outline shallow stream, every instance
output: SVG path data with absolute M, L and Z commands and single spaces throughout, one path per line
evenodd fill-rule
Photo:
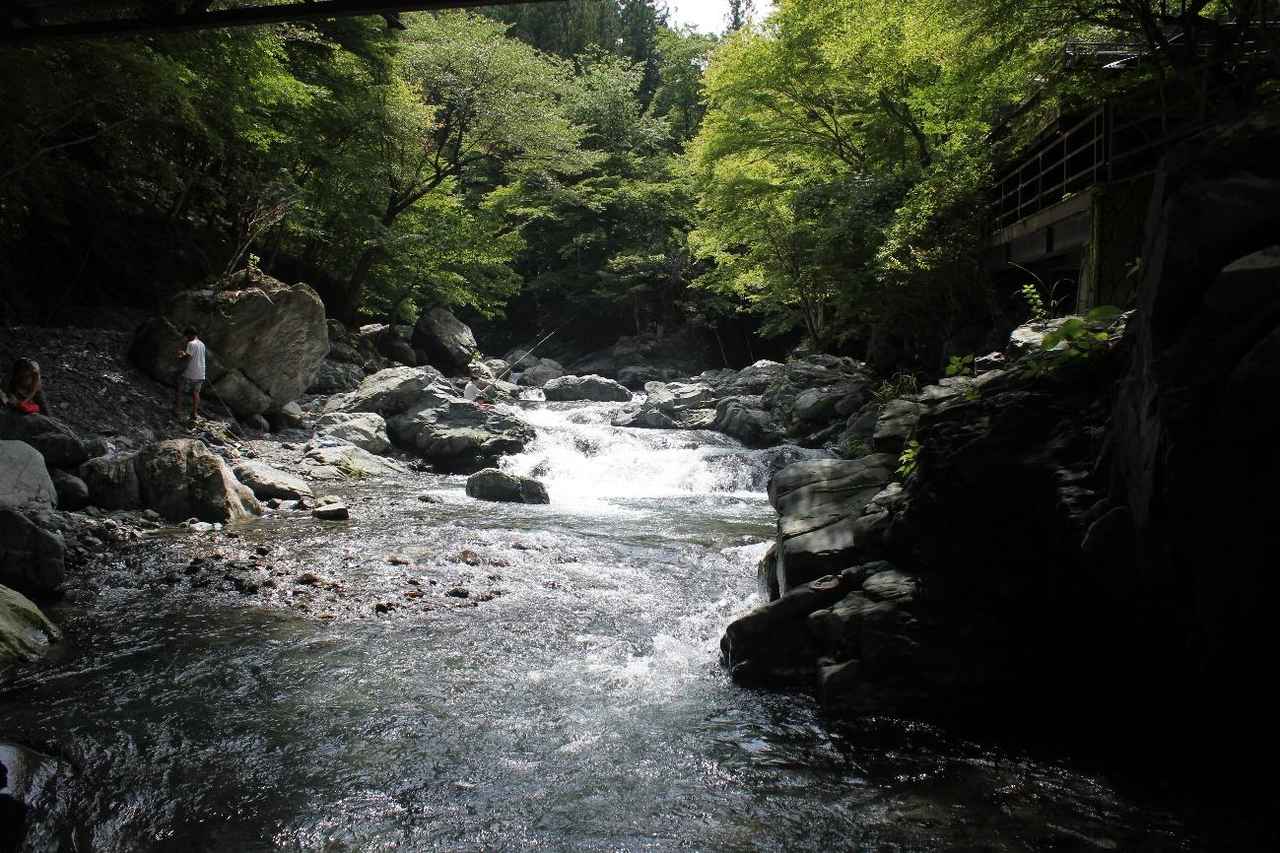
M 754 569 L 775 521 L 763 492 L 773 451 L 747 451 L 717 434 L 616 429 L 608 425 L 616 404 L 529 404 L 523 414 L 540 431 L 537 443 L 505 465 L 541 477 L 553 498 L 549 507 L 480 503 L 464 497 L 464 478 L 412 473 L 337 489 L 354 510 L 348 524 L 273 517 L 238 528 L 228 547 L 259 546 L 395 608 L 354 618 L 261 607 L 233 590 L 157 582 L 168 564 L 181 564 L 185 532 L 157 536 L 138 560 L 106 566 L 85 582 L 88 592 L 52 609 L 71 640 L 58 656 L 0 692 L 0 738 L 26 742 L 59 756 L 34 782 L 37 807 L 27 844 L 31 850 L 671 850 L 1193 850 L 1175 821 L 1072 769 L 946 738 L 929 727 L 885 720 L 854 728 L 828 726 L 807 698 L 737 689 L 718 665 L 718 640 L 727 622 L 757 602 Z

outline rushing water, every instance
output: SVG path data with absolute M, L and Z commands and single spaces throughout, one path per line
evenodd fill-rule
M 1007 850 L 1192 849 L 1171 818 L 1131 803 L 1102 782 L 1069 769 L 946 739 L 927 727 L 884 721 L 854 730 L 828 727 L 808 699 L 734 688 L 717 663 L 718 639 L 727 621 L 754 603 L 754 569 L 774 522 L 762 489 L 777 452 L 751 452 L 715 434 L 614 429 L 607 425 L 616 405 L 535 404 L 524 410 L 540 439 L 506 467 L 543 478 L 553 499 L 550 507 L 478 503 L 463 496 L 463 478 L 413 474 L 345 489 L 354 520 L 337 526 L 302 518 L 269 518 L 241 528 L 237 547 L 264 543 L 376 600 L 399 589 L 409 569 L 386 562 L 391 552 L 412 558 L 414 575 L 441 579 L 420 607 L 328 621 L 262 606 L 231 591 L 158 583 L 166 560 L 181 560 L 178 538 L 158 539 L 141 566 L 110 566 L 84 582 L 96 590 L 54 610 L 69 631 L 68 649 L 0 694 L 0 734 L 46 749 L 59 759 L 34 780 L 37 801 L 29 849 L 119 850 L 648 849 Z M 442 591 L 454 583 L 495 590 L 493 599 L 462 607 Z M 466 548 L 482 559 L 475 567 L 453 559 Z M 425 490 L 443 502 L 418 501 Z

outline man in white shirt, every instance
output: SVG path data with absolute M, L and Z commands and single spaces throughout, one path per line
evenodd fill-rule
M 193 423 L 197 420 L 201 389 L 206 377 L 206 345 L 198 338 L 194 328 L 188 327 L 184 332 L 186 339 L 185 349 L 179 351 L 178 357 L 186 362 L 181 376 L 175 401 L 175 417 L 181 418 L 181 405 L 183 394 L 191 394 L 192 408 L 191 419 Z

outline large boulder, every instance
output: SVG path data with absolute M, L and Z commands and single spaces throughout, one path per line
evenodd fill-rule
M 22 441 L 38 450 L 43 457 L 46 465 L 51 468 L 72 468 L 86 460 L 89 455 L 82 440 L 68 427 L 57 419 L 38 414 L 24 415 L 9 411 L 0 411 L 0 439 Z
M 90 501 L 100 508 L 112 510 L 142 508 L 142 492 L 136 463 L 137 452 L 124 452 L 95 457 L 81 465 L 78 474 L 88 488 Z
M 466 482 L 466 495 L 480 500 L 536 504 L 546 504 L 550 502 L 546 488 L 539 482 L 531 478 L 506 473 L 494 468 L 488 468 L 471 475 Z
M 615 419 L 614 425 L 621 426 L 656 428 L 703 429 L 708 428 L 716 418 L 717 395 L 710 386 L 698 383 L 670 383 L 650 382 L 645 386 L 648 396 L 638 412 Z
M 459 398 L 453 385 L 434 368 L 401 366 L 382 370 L 364 379 L 354 391 L 332 397 L 325 403 L 324 412 L 373 412 L 385 417 L 406 412 L 411 408 L 440 405 Z
M 192 439 L 172 439 L 149 446 L 138 453 L 136 462 L 143 504 L 169 520 L 178 521 L 193 517 L 212 522 L 224 522 L 242 520 L 261 513 L 261 507 L 250 489 L 239 482 L 225 462 L 200 441 Z
M 89 494 L 87 485 L 82 479 L 67 471 L 59 469 L 51 469 L 49 473 L 57 495 L 57 502 L 60 509 L 67 510 L 79 510 L 89 503 Z
M 584 376 L 563 376 L 549 381 L 542 388 L 547 401 L 585 401 L 608 402 L 626 402 L 632 400 L 632 393 L 618 382 L 592 374 Z
M 549 359 L 535 359 L 535 364 L 522 366 L 517 385 L 532 387 L 543 387 L 550 381 L 566 375 L 563 367 Z
M 456 473 L 473 472 L 493 464 L 502 455 L 518 452 L 534 439 L 535 433 L 530 426 L 513 415 L 491 407 L 456 399 L 439 406 L 419 409 L 388 419 L 388 433 L 396 445 L 419 455 L 433 463 L 439 470 Z
M 385 420 L 381 415 L 371 412 L 330 412 L 319 418 L 316 424 L 317 433 L 348 442 L 362 449 L 375 454 L 385 454 L 391 447 L 387 433 Z
M 879 453 L 901 454 L 909 439 L 915 434 L 920 418 L 926 407 L 914 400 L 900 398 L 892 400 L 885 404 L 878 417 L 872 439 L 874 449 Z
M 799 462 L 783 469 L 769 483 L 769 500 L 779 513 L 777 547 L 777 576 L 780 593 L 785 596 L 789 590 L 823 575 L 839 571 L 855 562 L 859 554 L 855 526 L 864 509 L 892 480 L 897 463 L 896 457 L 885 454 L 875 454 L 852 460 L 828 459 Z
M 420 316 L 413 330 L 412 346 L 425 352 L 431 364 L 451 374 L 463 372 L 478 354 L 479 349 L 471 329 L 459 320 L 446 308 L 436 307 Z
M 23 441 L 11 440 L 0 440 L 0 495 L 0 508 L 22 507 L 33 504 L 52 505 L 57 501 L 56 490 L 47 470 L 44 459 L 36 449 Z
M 181 521 L 193 517 L 212 522 L 225 522 L 245 519 L 261 512 L 261 507 L 250 489 L 238 481 L 226 462 L 200 441 L 192 439 L 173 439 L 148 446 L 140 451 L 93 458 L 82 465 L 78 474 L 86 482 L 92 503 L 107 509 L 151 508 L 171 521 Z
M 759 448 L 774 446 L 785 440 L 785 429 L 776 416 L 764 408 L 762 396 L 735 396 L 723 399 L 717 404 L 715 416 L 709 428 L 735 438 L 748 447 Z
M 174 354 L 184 343 L 179 330 L 193 325 L 208 348 L 207 378 L 215 392 L 240 416 L 258 414 L 280 407 L 302 395 L 313 382 L 329 347 L 323 304 L 315 291 L 303 283 L 289 286 L 251 270 L 227 278 L 218 289 L 179 292 L 164 311 L 164 320 L 146 323 L 138 330 L 131 352 L 134 361 L 162 382 L 174 382 L 181 366 Z
M 257 499 L 266 500 L 274 498 L 294 500 L 313 497 L 312 489 L 299 476 L 279 470 L 259 461 L 244 459 L 235 463 L 233 471 L 237 479 L 251 490 Z
M 334 394 L 353 390 L 362 382 L 366 375 L 364 369 L 359 365 L 327 358 L 321 362 L 314 379 L 305 391 L 309 394 Z
M 44 654 L 52 643 L 58 642 L 61 638 L 61 632 L 39 609 L 36 605 L 20 593 L 0 584 L 0 667 L 6 667 L 19 662 L 34 660 Z
M 8 508 L 0 508 L 0 583 L 35 594 L 49 593 L 56 589 L 65 579 L 65 546 L 61 534 L 42 528 L 21 512 Z

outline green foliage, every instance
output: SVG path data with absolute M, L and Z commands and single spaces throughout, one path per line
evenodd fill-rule
M 842 457 L 848 459 L 856 459 L 870 454 L 873 450 L 861 439 L 851 435 L 844 443 L 840 449 Z
M 921 447 L 921 443 L 914 439 L 910 439 L 907 443 L 899 458 L 899 466 L 896 470 L 897 474 L 905 479 L 910 477 L 916 472 L 918 465 L 918 458 Z
M 919 383 L 915 375 L 905 372 L 899 372 L 881 383 L 871 394 L 874 400 L 880 407 L 894 399 L 911 396 L 919 392 Z
M 1115 306 L 1098 306 L 1083 317 L 1070 317 L 1065 319 L 1060 326 L 1045 336 L 1041 345 L 1041 352 L 1034 354 L 1029 363 L 1029 368 L 1033 374 L 1045 374 L 1068 364 L 1082 362 L 1107 350 L 1110 345 L 1123 331 L 1123 312 Z
M 1038 288 L 1034 283 L 1028 282 L 1022 286 L 1021 293 L 1030 313 L 1030 319 L 1034 322 L 1043 322 L 1049 318 L 1049 313 Z
M 974 373 L 975 369 L 975 356 L 971 354 L 961 356 L 957 355 L 951 356 L 945 370 L 945 375 L 949 377 L 961 376 Z

